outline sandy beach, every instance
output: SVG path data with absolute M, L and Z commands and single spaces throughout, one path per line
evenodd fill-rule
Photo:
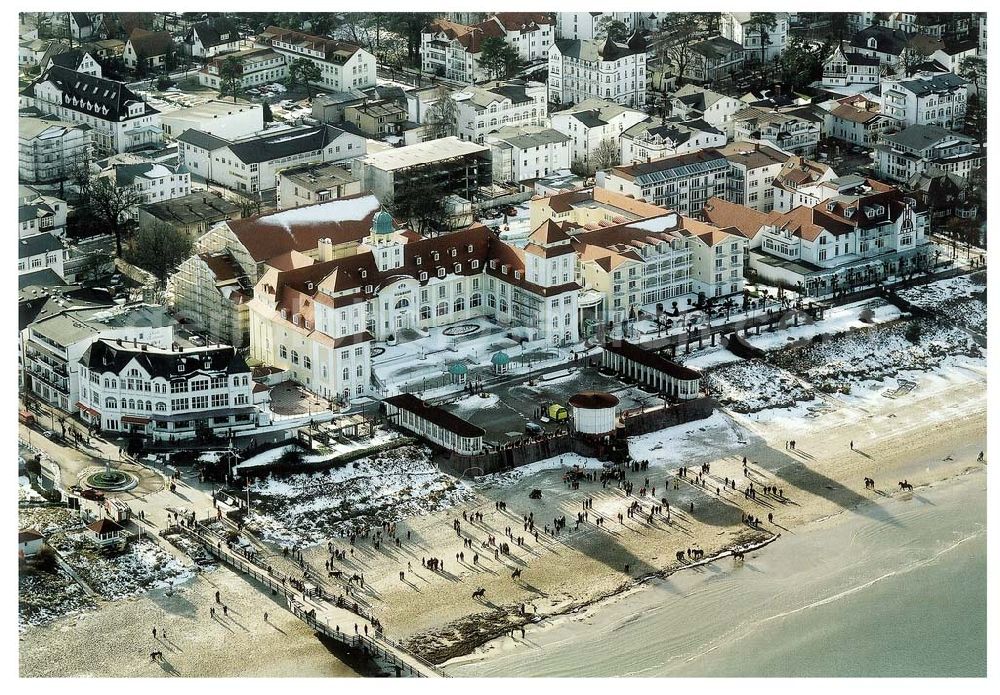
M 578 611 L 629 590 L 653 576 L 667 576 L 690 563 L 685 550 L 698 547 L 709 556 L 739 544 L 756 543 L 841 514 L 880 515 L 878 501 L 918 495 L 921 486 L 984 466 L 975 459 L 985 447 L 986 421 L 985 364 L 974 362 L 916 375 L 917 387 L 896 399 L 882 398 L 878 388 L 826 400 L 827 410 L 819 417 L 808 417 L 804 405 L 746 415 L 716 412 L 712 417 L 638 438 L 630 443 L 634 458 L 650 460 L 649 470 L 628 473 L 634 493 L 584 480 L 575 491 L 563 482 L 563 471 L 576 462 L 598 472 L 600 463 L 569 455 L 477 483 L 466 504 L 400 521 L 396 530 L 402 546 L 359 538 L 347 560 L 335 563 L 336 568 L 365 575 L 365 587 L 357 590 L 379 616 L 388 634 L 437 664 L 467 655 L 495 639 L 525 630 L 530 640 L 533 622 Z M 169 598 L 160 591 L 29 629 L 21 636 L 21 675 L 350 676 L 354 670 L 325 648 L 301 622 L 228 569 L 220 568 L 195 578 Z M 651 496 L 638 494 L 646 479 L 671 506 L 670 524 L 663 514 L 647 519 Z M 213 621 L 208 615 L 217 586 L 234 612 L 228 621 Z M 304 558 L 316 569 L 329 558 L 325 543 L 306 549 Z M 510 544 L 510 555 L 498 557 L 481 543 L 490 536 Z M 741 492 L 752 481 L 756 489 L 780 487 L 782 495 L 760 495 L 752 501 Z M 555 538 L 544 533 L 554 518 L 566 516 L 566 527 Z M 584 499 L 592 499 L 587 521 L 573 529 Z M 152 624 L 168 629 L 170 643 L 152 640 Z M 644 507 L 643 514 L 617 522 L 635 500 Z M 711 465 L 703 487 L 691 482 L 702 463 Z M 444 571 L 431 572 L 421 561 L 433 557 L 444 560 Z M 533 514 L 539 539 L 524 531 L 523 516 Z M 741 522 L 746 512 L 765 520 L 757 530 Z M 150 663 L 149 651 L 163 650 L 165 664 Z M 897 481 L 907 479 L 917 491 L 900 493 Z M 522 548 L 504 534 L 507 528 L 526 541 Z M 675 480 L 680 464 L 689 468 L 688 480 Z M 350 553 L 349 541 L 337 537 L 333 545 Z M 863 477 L 875 478 L 876 490 L 865 490 Z M 463 514 L 482 513 L 479 522 L 463 521 Z M 737 490 L 722 491 L 725 479 L 736 481 Z M 528 499 L 534 488 L 543 490 L 542 500 Z M 482 600 L 471 597 L 479 587 L 486 591 Z M 743 477 L 743 456 L 748 458 L 748 477 Z M 461 538 L 452 525 L 460 521 Z M 265 608 L 271 623 L 262 622 Z M 794 438 L 796 450 L 785 448 Z

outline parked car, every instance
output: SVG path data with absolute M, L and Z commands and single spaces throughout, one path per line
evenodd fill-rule
M 538 435 L 543 434 L 544 430 L 542 426 L 532 421 L 528 421 L 525 426 L 526 433 L 534 435 Z
M 105 497 L 104 493 L 99 491 L 87 488 L 82 490 L 78 495 L 83 498 L 94 501 L 103 501 Z

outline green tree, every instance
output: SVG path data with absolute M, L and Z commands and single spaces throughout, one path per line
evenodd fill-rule
M 178 265 L 190 255 L 192 247 L 192 241 L 186 234 L 167 223 L 157 221 L 147 226 L 141 227 L 129 241 L 124 260 L 153 274 L 162 285 Z
M 404 38 L 406 42 L 407 56 L 409 64 L 420 66 L 419 52 L 421 43 L 421 34 L 424 27 L 435 18 L 435 13 L 403 13 L 390 13 L 387 22 L 387 28 Z
M 99 177 L 88 184 L 85 199 L 85 204 L 88 210 L 115 238 L 117 256 L 122 257 L 124 239 L 134 226 L 132 216 L 134 209 L 144 201 L 142 193 L 132 186 L 116 187 L 111 177 Z
M 819 51 L 803 38 L 796 36 L 791 41 L 786 49 L 779 58 L 782 80 L 788 84 L 793 89 L 801 89 L 818 79 L 822 78 L 822 61 Z
M 613 20 L 609 22 L 608 21 L 606 29 L 608 38 L 617 43 L 624 43 L 628 41 L 629 35 L 629 31 L 626 24 L 618 20 Z
M 976 56 L 967 56 L 960 62 L 958 74 L 974 84 L 975 92 L 978 96 L 981 87 L 985 85 L 987 74 L 986 59 Z
M 270 104 L 266 99 L 262 103 L 262 112 L 263 122 L 268 123 L 273 122 L 274 119 Z
M 520 66 L 520 60 L 516 49 L 508 44 L 502 38 L 490 36 L 481 43 L 480 65 L 491 79 L 501 79 L 509 77 L 515 73 Z
M 242 92 L 242 85 L 243 63 L 241 59 L 235 56 L 228 56 L 222 62 L 219 68 L 220 83 L 219 92 L 220 97 L 231 95 L 235 103 L 239 94 Z
M 444 227 L 447 217 L 446 203 L 447 191 L 439 184 L 427 179 L 408 182 L 399 186 L 393 198 L 386 204 L 395 217 L 408 221 L 418 233 L 424 234 L 428 230 L 439 230 Z
M 776 28 L 777 24 L 777 20 L 776 13 L 770 12 L 757 12 L 751 14 L 748 24 L 748 28 L 751 33 L 758 33 L 760 37 L 760 62 L 763 70 L 766 62 L 765 59 L 767 46 L 773 43 L 770 38 L 770 32 Z
M 322 78 L 322 74 L 320 68 L 313 62 L 306 58 L 298 58 L 290 65 L 289 69 L 290 81 L 294 84 L 303 84 L 306 88 L 309 99 L 311 100 L 313 96 L 313 92 L 312 83 L 319 82 Z

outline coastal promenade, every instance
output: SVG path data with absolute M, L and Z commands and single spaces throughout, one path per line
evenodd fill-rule
M 310 591 L 305 585 L 280 572 L 261 565 L 230 548 L 222 538 L 200 523 L 196 523 L 192 526 L 177 526 L 198 540 L 216 558 L 271 590 L 272 594 L 284 596 L 289 610 L 311 628 L 350 649 L 363 651 L 366 656 L 380 661 L 394 669 L 397 677 L 444 677 L 444 673 L 432 664 L 410 652 L 397 643 L 385 637 L 377 626 L 377 621 L 355 602 L 351 608 L 347 601 L 328 596 L 321 591 Z

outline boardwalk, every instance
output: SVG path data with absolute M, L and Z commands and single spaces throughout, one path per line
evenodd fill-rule
M 360 649 L 369 657 L 382 661 L 395 669 L 397 676 L 430 677 L 444 677 L 444 673 L 428 662 L 413 654 L 374 628 L 372 616 L 359 604 L 322 594 L 321 589 L 316 596 L 298 587 L 304 586 L 280 572 L 263 567 L 228 547 L 224 540 L 199 523 L 193 527 L 185 526 L 184 530 L 199 540 L 212 555 L 233 568 L 271 589 L 273 594 L 283 596 L 286 600 L 289 610 L 315 630 L 351 649 Z

